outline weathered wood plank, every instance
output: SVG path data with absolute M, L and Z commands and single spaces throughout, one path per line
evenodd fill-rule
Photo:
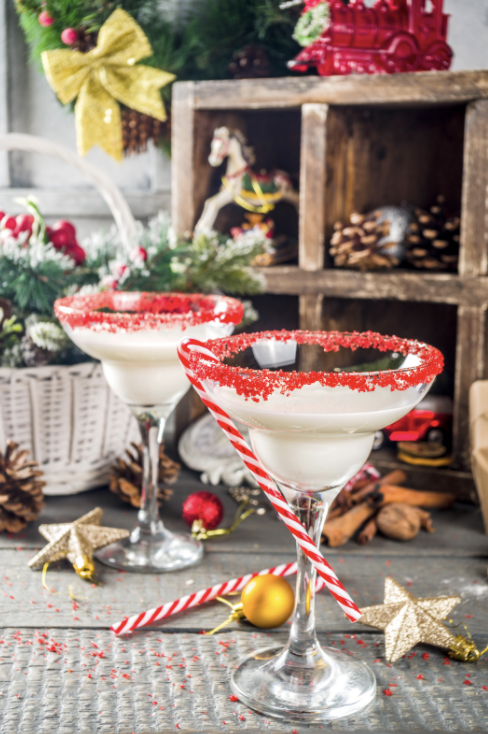
M 45 541 L 37 531 L 41 523 L 70 522 L 98 506 L 104 510 L 103 524 L 114 527 L 132 529 L 136 521 L 137 511 L 105 488 L 71 496 L 45 498 L 46 503 L 38 521 L 29 524 L 25 530 L 15 535 L 0 534 L 0 550 L 31 549 L 42 547 Z M 384 555 L 401 555 L 407 551 L 412 555 L 448 555 L 452 553 L 451 539 L 454 534 L 459 535 L 459 545 L 456 549 L 457 555 L 470 556 L 484 555 L 486 543 L 480 509 L 469 505 L 456 505 L 455 509 L 435 513 L 434 522 L 438 531 L 433 535 L 422 533 L 407 545 L 379 537 L 374 542 L 374 552 Z M 251 516 L 228 537 L 205 541 L 206 551 L 214 553 L 247 554 L 266 553 L 295 555 L 295 544 L 289 532 L 272 509 L 264 516 Z M 174 532 L 189 530 L 181 515 L 182 505 L 188 495 L 205 488 L 217 494 L 224 507 L 223 527 L 231 525 L 237 506 L 223 486 L 207 487 L 200 482 L 196 473 L 183 470 L 177 483 L 172 487 L 174 491 L 172 498 L 161 506 L 161 515 L 165 523 Z M 436 491 L 452 491 L 453 487 L 446 477 L 450 470 L 432 470 L 432 480 L 424 483 L 417 478 L 429 470 L 423 469 L 418 474 L 413 471 L 405 486 Z M 327 549 L 328 554 L 350 553 L 369 556 L 370 548 L 361 548 L 353 542 L 339 549 Z M 386 471 L 392 470 L 384 450 L 372 454 L 370 458 L 373 464 Z M 408 465 L 402 465 L 402 469 L 409 473 Z M 263 505 L 269 506 L 263 498 Z M 166 577 L 177 578 L 171 574 Z M 395 461 L 394 468 L 399 466 Z
M 302 109 L 301 149 L 300 160 L 299 253 L 299 263 L 301 268 L 308 271 L 321 270 L 324 264 L 325 208 L 326 166 L 327 105 L 317 104 L 305 104 Z
M 488 278 L 463 278 L 456 275 L 441 273 L 415 272 L 396 270 L 385 273 L 363 273 L 351 270 L 332 268 L 319 271 L 305 271 L 295 266 L 277 266 L 266 268 L 257 268 L 258 272 L 262 273 L 266 280 L 266 292 L 273 294 L 307 295 L 320 294 L 344 298 L 379 299 L 441 303 L 456 305 L 476 306 L 488 303 Z
M 392 75 L 354 75 L 323 78 L 319 77 L 297 77 L 249 80 L 209 81 L 195 83 L 195 108 L 200 109 L 248 109 L 298 106 L 308 103 L 321 103 L 335 105 L 420 104 L 461 103 L 488 96 L 488 71 L 459 71 L 455 72 L 428 72 Z M 180 86 L 192 84 L 189 81 L 175 84 L 175 90 Z
M 67 563 L 50 566 L 46 577 L 48 586 L 56 592 L 51 594 L 42 587 L 41 573 L 30 570 L 26 564 L 34 551 L 1 550 L 0 557 L 4 570 L 0 587 L 0 613 L 3 626 L 37 627 L 42 626 L 106 629 L 128 615 L 138 614 L 185 595 L 246 574 L 293 560 L 294 549 L 290 547 L 288 553 L 251 552 L 231 553 L 225 551 L 223 542 L 221 552 L 209 552 L 198 566 L 175 573 L 151 575 L 121 573 L 97 564 L 97 569 L 102 585 L 94 588 L 77 577 Z M 484 580 L 486 576 L 486 558 L 453 556 L 453 546 L 461 545 L 460 534 L 451 529 L 449 554 L 435 555 L 436 541 L 426 543 L 434 550 L 431 554 L 411 555 L 408 550 L 412 544 L 396 544 L 402 552 L 387 555 L 375 553 L 381 538 L 366 549 L 347 553 L 341 548 L 332 553 L 324 546 L 323 551 L 351 595 L 360 607 L 380 603 L 383 598 L 385 579 L 389 574 L 419 597 L 458 593 L 464 598 L 455 616 L 460 620 L 466 613 L 471 615 L 469 626 L 472 632 L 484 632 L 488 627 L 488 589 Z M 226 612 L 218 602 L 210 602 L 192 610 L 169 618 L 157 625 L 162 630 L 210 630 L 226 617 Z M 322 631 L 349 631 L 349 623 L 330 594 L 325 590 L 317 596 L 317 630 Z M 70 587 L 78 605 L 74 607 L 69 593 Z M 294 586 L 294 577 L 288 579 Z
M 194 198 L 194 157 L 195 135 L 194 90 L 194 82 L 187 82 L 183 84 L 177 84 L 173 86 L 172 102 L 172 224 L 177 234 L 181 235 L 192 231 L 195 219 Z
M 347 634 L 319 635 L 320 642 L 370 664 L 377 680 L 378 692 L 372 704 L 364 712 L 320 726 L 304 726 L 263 716 L 231 698 L 229 680 L 235 665 L 253 650 L 286 643 L 286 633 L 231 631 L 214 636 L 161 634 L 158 630 L 132 639 L 116 639 L 107 631 L 74 631 L 40 628 L 38 632 L 62 653 L 46 651 L 28 629 L 3 630 L 5 656 L 0 665 L 0 713 L 2 734 L 51 734 L 120 734 L 179 731 L 183 734 L 226 732 L 266 732 L 270 734 L 308 734 L 322 730 L 337 732 L 419 734 L 425 732 L 487 732 L 488 699 L 483 688 L 488 682 L 488 668 L 485 660 L 473 666 L 454 662 L 445 666 L 445 651 L 428 646 L 419 646 L 409 655 L 391 666 L 384 659 L 383 634 L 371 632 L 357 634 L 350 624 Z M 477 639 L 479 646 L 486 644 L 488 637 Z M 468 673 L 471 686 L 463 685 Z M 388 688 L 392 694 L 386 697 L 382 692 Z M 91 653 L 101 652 L 104 657 L 94 657 Z
M 301 295 L 299 299 L 299 308 L 300 328 L 304 330 L 314 331 L 322 329 L 322 309 L 323 295 Z M 303 365 L 301 369 L 306 369 Z
M 486 307 L 461 306 L 458 310 L 458 318 L 456 352 L 453 428 L 453 455 L 462 467 L 470 467 L 469 426 L 469 389 L 474 380 L 485 379 L 487 375 L 486 354 Z
M 466 277 L 475 277 L 487 274 L 488 242 L 488 215 L 487 204 L 488 182 L 488 100 L 479 100 L 469 104 L 466 113 L 462 202 L 461 229 L 461 242 L 459 268 L 460 275 Z

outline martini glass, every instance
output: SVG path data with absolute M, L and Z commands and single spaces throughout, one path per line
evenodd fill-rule
M 222 296 L 170 293 L 105 292 L 89 295 L 76 295 L 55 301 L 55 312 L 70 338 L 83 351 L 102 362 L 103 370 L 109 386 L 128 405 L 138 421 L 143 445 L 143 474 L 141 504 L 137 524 L 128 538 L 106 546 L 94 555 L 98 560 L 114 568 L 147 573 L 157 573 L 181 569 L 198 561 L 203 555 L 203 545 L 188 534 L 169 532 L 160 519 L 157 502 L 159 451 L 167 418 L 190 385 L 177 357 L 177 344 L 185 335 L 202 339 L 230 335 L 235 324 L 241 322 L 243 307 L 239 301 Z
M 375 432 L 405 415 L 424 397 L 443 365 L 442 355 L 434 348 L 413 341 L 365 333 L 284 331 L 256 333 L 206 342 L 218 361 L 207 360 L 203 353 L 193 352 L 190 357 L 192 368 L 213 400 L 231 416 L 249 426 L 252 446 L 258 459 L 276 483 L 300 522 L 318 545 L 328 508 L 340 489 L 361 468 L 371 451 Z M 234 670 L 231 683 L 234 693 L 247 705 L 267 715 L 305 723 L 322 722 L 350 715 L 366 707 L 376 695 L 375 677 L 366 665 L 336 650 L 321 647 L 316 636 L 314 620 L 314 566 L 298 545 L 298 570 L 296 586 L 296 605 L 288 642 L 285 647 L 271 647 L 254 652 Z

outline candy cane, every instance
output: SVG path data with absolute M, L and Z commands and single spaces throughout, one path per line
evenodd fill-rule
M 227 436 L 247 467 L 251 472 L 277 512 L 295 538 L 297 542 L 312 562 L 317 572 L 323 579 L 327 587 L 351 622 L 357 621 L 362 613 L 343 587 L 332 567 L 328 564 L 308 533 L 304 529 L 289 507 L 287 503 L 273 481 L 268 475 L 231 420 L 229 415 L 208 396 L 202 384 L 195 375 L 188 356 L 195 352 L 210 360 L 218 361 L 217 357 L 201 342 L 197 340 L 186 338 L 178 345 L 178 353 L 180 361 L 190 382 Z
M 172 615 L 212 600 L 218 596 L 242 590 L 253 577 L 270 574 L 282 577 L 295 574 L 297 570 L 297 561 L 290 563 L 284 564 L 257 572 L 248 574 L 194 593 L 139 614 L 133 616 L 111 626 L 111 630 L 117 635 L 125 634 L 139 628 L 143 627 Z M 317 579 L 315 587 L 316 592 L 320 591 L 325 585 L 322 579 Z

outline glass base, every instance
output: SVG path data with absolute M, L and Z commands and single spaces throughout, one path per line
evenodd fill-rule
M 376 682 L 373 673 L 365 664 L 350 658 L 347 654 L 328 648 L 324 649 L 317 645 L 308 655 L 293 654 L 288 647 L 276 647 L 255 651 L 234 670 L 231 681 L 232 690 L 242 702 L 259 712 L 276 718 L 306 723 L 323 722 L 349 716 L 363 709 L 374 699 L 376 692 Z
M 100 562 L 110 567 L 128 571 L 144 573 L 159 573 L 179 570 L 196 563 L 203 557 L 203 545 L 189 534 L 182 533 L 174 534 L 165 529 L 161 524 L 160 530 L 153 533 L 144 533 L 139 525 L 134 529 L 129 537 L 106 546 L 97 551 L 93 556 Z

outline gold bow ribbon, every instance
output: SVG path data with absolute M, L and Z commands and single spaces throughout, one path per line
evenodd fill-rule
M 152 48 L 142 29 L 126 11 L 118 7 L 110 16 L 100 29 L 96 48 L 86 53 L 64 49 L 42 52 L 42 61 L 45 73 L 49 83 L 63 104 L 67 104 L 76 99 L 75 114 L 78 148 L 80 155 L 85 155 L 96 143 L 119 162 L 123 155 L 123 145 L 119 101 L 133 109 L 162 121 L 167 119 L 159 89 L 176 78 L 173 74 L 135 63 L 152 55 Z

